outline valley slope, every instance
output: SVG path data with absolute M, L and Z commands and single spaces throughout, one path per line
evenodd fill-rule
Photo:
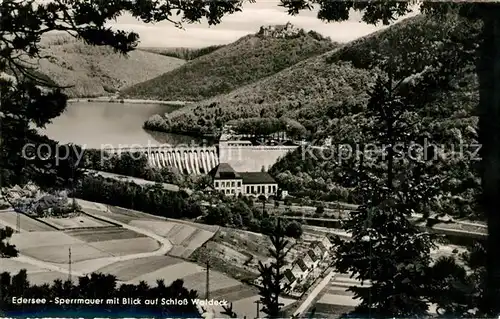
M 42 39 L 41 46 L 41 56 L 51 56 L 34 62 L 39 64 L 37 70 L 62 86 L 72 86 L 64 90 L 70 98 L 81 97 L 93 97 L 113 94 L 124 87 L 148 80 L 185 64 L 184 60 L 144 51 L 134 50 L 126 56 L 116 53 L 109 47 L 90 46 L 67 35 L 59 34 L 52 34 Z

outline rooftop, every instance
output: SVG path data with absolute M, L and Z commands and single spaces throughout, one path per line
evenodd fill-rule
M 320 241 L 315 241 L 311 243 L 310 248 L 313 249 L 317 248 L 318 246 L 321 250 L 322 251 L 326 251 L 327 249 L 324 244 Z
M 241 177 L 229 164 L 225 163 L 220 163 L 220 164 L 213 168 L 209 173 L 210 176 L 215 179 L 241 179 Z
M 285 277 L 287 278 L 289 282 L 293 283 L 296 279 L 291 270 L 292 269 L 286 269 L 284 273 Z
M 277 183 L 269 173 L 265 172 L 240 172 L 239 174 L 243 180 L 243 184 L 275 184 Z
M 312 260 L 315 261 L 319 260 L 319 257 L 315 254 L 313 250 L 308 250 L 308 252 L 307 253 Z
M 296 261 L 296 265 L 299 266 L 302 271 L 304 271 L 308 269 L 308 268 L 303 259 L 301 258 L 300 258 Z
M 321 242 L 325 248 L 327 248 L 331 247 L 332 243 L 331 242 L 327 236 L 324 236 L 321 241 Z

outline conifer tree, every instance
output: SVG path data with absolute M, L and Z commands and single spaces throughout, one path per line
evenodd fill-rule
M 419 229 L 409 218 L 425 202 L 431 202 L 439 191 L 439 181 L 426 173 L 426 168 L 432 165 L 420 154 L 409 154 L 410 143 L 415 136 L 408 134 L 414 130 L 416 115 L 407 95 L 400 95 L 401 89 L 393 84 L 393 80 L 390 76 L 386 79 L 379 78 L 370 94 L 367 112 L 370 120 L 364 130 L 366 134 L 364 141 L 374 146 L 370 154 L 364 153 L 362 170 L 357 164 L 352 168 L 359 175 L 359 182 L 355 189 L 363 199 L 363 204 L 346 219 L 343 226 L 352 236 L 352 240 L 346 241 L 336 238 L 337 247 L 334 265 L 342 273 L 350 273 L 358 280 L 371 283 L 370 287 L 352 287 L 348 288 L 362 301 L 357 310 L 361 315 L 394 316 L 404 316 L 425 315 L 428 309 L 428 276 L 431 262 L 430 251 L 433 247 L 432 236 L 426 232 Z
M 259 290 L 260 300 L 263 306 L 262 311 L 270 318 L 278 318 L 282 317 L 281 309 L 283 305 L 279 300 L 280 295 L 288 288 L 283 284 L 284 274 L 284 268 L 286 264 L 286 257 L 290 247 L 290 242 L 286 239 L 284 226 L 282 227 L 280 219 L 278 219 L 275 225 L 275 229 L 273 233 L 269 235 L 271 243 L 271 248 L 269 248 L 270 257 L 273 259 L 270 264 L 265 264 L 259 261 L 259 269 L 260 277 L 262 281 Z
M 315 5 L 319 6 L 318 18 L 325 21 L 332 22 L 344 21 L 348 19 L 353 11 L 361 12 L 363 21 L 369 24 L 382 23 L 386 25 L 405 15 L 418 9 L 425 14 L 429 14 L 439 18 L 454 16 L 458 16 L 474 23 L 480 22 L 482 26 L 479 38 L 472 41 L 472 47 L 476 54 L 462 51 L 457 53 L 464 58 L 474 62 L 479 80 L 479 95 L 480 99 L 477 108 L 477 113 L 479 117 L 479 143 L 481 147 L 481 167 L 480 171 L 482 188 L 481 204 L 483 212 L 488 221 L 487 266 L 487 286 L 483 310 L 491 316 L 498 316 L 500 312 L 500 262 L 498 256 L 500 252 L 500 147 L 498 141 L 500 137 L 500 71 L 500 4 L 495 1 L 456 2 L 424 1 L 359 1 L 281 0 L 282 5 L 288 9 L 289 14 L 297 14 L 302 10 L 309 10 Z

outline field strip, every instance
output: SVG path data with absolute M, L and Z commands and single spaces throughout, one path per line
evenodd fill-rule
M 9 227 L 15 230 L 17 229 L 17 226 L 11 224 L 7 222 L 0 219 L 0 224 L 1 224 L 6 227 Z M 22 229 L 21 230 L 22 232 Z
M 87 261 L 90 265 L 86 267 L 80 267 L 83 269 L 77 270 L 72 270 L 71 274 L 77 276 L 85 276 L 100 269 L 105 265 L 110 265 L 117 262 L 138 259 L 146 257 L 159 256 L 163 256 L 163 254 L 158 254 L 159 250 L 153 252 L 147 253 L 143 253 L 131 255 L 115 257 L 107 257 L 99 258 L 92 260 Z M 21 254 L 17 257 L 10 258 L 13 260 L 28 264 L 51 271 L 62 272 L 60 273 L 68 274 L 70 273 L 68 269 L 63 266 L 59 266 L 49 262 L 46 262 Z M 118 283 L 124 283 L 124 282 L 117 280 Z
M 154 239 L 162 245 L 158 251 L 152 253 L 156 253 L 160 251 L 164 252 L 161 254 L 166 254 L 172 249 L 172 245 L 169 240 L 150 231 L 142 228 L 136 227 L 123 223 L 119 222 L 107 217 L 103 216 L 96 216 L 99 218 L 109 222 L 118 224 L 124 228 L 132 231 L 146 236 Z M 86 213 L 95 218 L 97 218 L 91 213 Z M 147 257 L 151 255 L 146 255 L 142 257 Z M 145 254 L 151 254 L 150 252 Z M 139 257 L 134 257 L 137 258 Z
M 58 230 L 56 227 L 49 225 L 43 221 L 38 220 L 37 218 L 24 213 L 18 213 L 14 211 L 10 211 L 8 212 L 4 212 L 0 213 L 0 220 L 11 228 L 16 229 L 19 227 L 13 225 L 19 225 L 22 232 L 43 231 L 51 231 Z
M 97 270 L 102 267 L 102 263 L 106 262 L 110 264 L 116 262 L 154 256 L 162 256 L 167 254 L 172 249 L 172 245 L 169 240 L 144 229 L 124 224 L 103 216 L 98 216 L 101 218 L 110 222 L 118 224 L 124 228 L 142 234 L 155 240 L 160 243 L 160 248 L 157 250 L 152 252 L 140 253 L 122 256 L 97 258 L 92 261 L 96 266 L 88 265 L 88 268 L 77 271 L 72 271 L 72 274 L 78 276 L 84 276 Z M 69 270 L 67 268 L 48 262 L 46 262 L 21 254 L 17 257 L 12 259 L 15 260 L 50 270 L 64 273 L 65 274 L 69 274 Z M 95 217 L 91 214 L 88 215 Z
M 22 255 L 17 256 L 19 257 L 15 257 L 11 258 L 11 259 L 43 268 L 48 271 L 54 271 L 62 273 L 67 274 L 69 275 L 70 273 L 68 269 L 64 267 L 55 265 L 51 263 L 38 260 L 39 259 L 32 258 L 28 256 Z M 72 269 L 71 274 L 73 276 L 83 277 L 92 272 L 93 271 L 87 272 L 85 272 L 73 270 Z M 121 284 L 124 282 L 117 280 L 117 283 Z M 41 273 L 44 271 L 38 271 L 34 273 Z
M 60 272 L 67 274 L 69 274 L 69 270 L 64 267 L 58 266 L 54 264 L 47 262 L 42 261 L 25 255 L 19 255 L 18 257 L 14 257 L 11 259 L 16 260 L 25 263 L 26 263 L 50 270 Z M 76 271 L 72 271 L 72 275 L 73 274 L 77 276 L 84 276 L 84 274 L 80 272 Z
M 40 270 L 35 270 L 27 271 L 27 274 L 34 274 L 45 273 L 51 270 L 45 269 L 38 269 Z

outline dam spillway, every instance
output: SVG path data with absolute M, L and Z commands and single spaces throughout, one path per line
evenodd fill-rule
M 206 174 L 214 167 L 219 164 L 217 151 L 216 147 L 188 147 L 186 148 L 178 148 L 164 149 L 160 148 L 156 149 L 152 148 L 146 152 L 147 159 L 150 166 L 158 168 L 170 167 L 174 167 L 183 173 L 188 174 L 196 174 L 194 175 Z

